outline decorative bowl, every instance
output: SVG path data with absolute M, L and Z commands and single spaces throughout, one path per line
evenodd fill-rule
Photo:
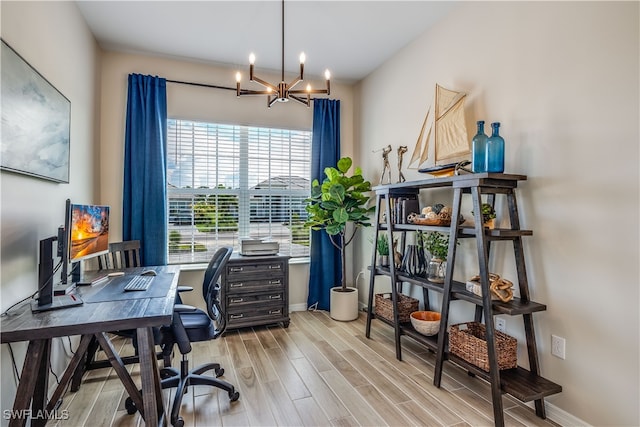
M 424 335 L 429 336 L 436 335 L 439 331 L 441 316 L 440 312 L 428 311 L 415 311 L 410 314 L 411 323 L 414 329 L 418 332 Z

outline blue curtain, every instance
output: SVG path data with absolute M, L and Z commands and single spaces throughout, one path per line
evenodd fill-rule
M 167 265 L 167 234 L 166 159 L 167 117 L 166 80 L 158 77 L 130 74 L 128 80 L 128 95 L 126 121 L 124 179 L 123 198 L 123 240 L 141 240 L 141 261 L 143 265 Z
M 340 100 L 314 99 L 312 138 L 312 156 L 311 179 L 317 179 L 321 182 L 325 179 L 324 170 L 328 166 L 336 167 L 337 163 L 340 158 Z M 310 276 L 309 283 L 308 306 L 323 310 L 329 310 L 330 300 L 330 288 L 340 286 L 342 277 L 340 254 L 339 250 L 333 246 L 327 234 L 323 229 L 318 231 L 312 231 L 310 255 Z

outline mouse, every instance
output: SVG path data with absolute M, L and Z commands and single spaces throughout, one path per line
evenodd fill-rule
M 146 270 L 139 274 L 142 276 L 155 276 L 157 275 L 156 271 L 152 270 Z

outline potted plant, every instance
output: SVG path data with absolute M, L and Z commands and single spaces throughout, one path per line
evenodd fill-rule
M 419 239 L 422 243 L 424 249 L 429 253 L 431 258 L 429 262 L 427 280 L 437 283 L 443 283 L 446 269 L 446 261 L 448 253 L 449 239 L 447 235 L 439 232 L 429 232 L 431 233 L 419 234 Z
M 488 228 L 493 229 L 495 225 L 496 214 L 493 206 L 487 203 L 482 203 L 481 208 L 481 214 L 483 226 Z M 475 212 L 471 211 L 472 215 Z
M 371 226 L 369 215 L 375 207 L 365 207 L 370 197 L 363 193 L 371 191 L 371 183 L 363 178 L 361 168 L 356 167 L 353 176 L 346 175 L 352 165 L 352 158 L 344 157 L 338 161 L 337 168 L 327 167 L 324 171 L 326 176 L 321 185 L 317 179 L 312 182 L 311 197 L 306 200 L 308 204 L 305 208 L 309 215 L 306 224 L 314 230 L 325 230 L 334 246 L 340 251 L 341 258 L 342 278 L 341 286 L 332 288 L 330 298 L 330 309 L 331 317 L 337 320 L 352 320 L 358 317 L 358 299 L 357 288 L 349 288 L 346 284 L 346 256 L 345 249 L 351 242 L 355 236 L 358 228 Z M 346 230 L 349 223 L 352 227 L 350 231 Z
M 380 256 L 379 261 L 380 266 L 389 266 L 389 245 L 388 236 L 384 233 L 379 235 L 376 245 L 377 251 Z

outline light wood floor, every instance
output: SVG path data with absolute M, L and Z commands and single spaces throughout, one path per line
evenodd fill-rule
M 408 426 L 491 426 L 493 422 L 490 388 L 486 382 L 469 376 L 460 368 L 446 362 L 441 389 L 433 387 L 434 355 L 410 339 L 403 337 L 403 362 L 396 361 L 393 339 L 393 329 L 374 319 L 371 339 L 364 338 L 365 314 L 353 322 L 335 322 L 324 312 L 293 312 L 289 329 L 276 326 L 230 331 L 224 337 L 214 341 L 194 344 L 190 365 L 219 361 L 225 369 L 224 379 L 235 385 L 240 394 L 239 401 L 230 403 L 226 392 L 211 388 L 197 387 L 185 396 L 181 413 L 187 426 Z M 126 395 L 112 368 L 87 372 L 79 392 L 66 394 L 61 408 L 68 411 L 69 420 L 57 422 L 61 426 L 133 426 L 144 425 L 139 415 L 127 415 L 124 405 Z M 558 426 L 552 422 L 538 418 L 532 409 L 505 394 L 503 398 L 506 424 L 512 426 Z M 131 366 L 135 381 L 139 381 L 135 365 Z M 122 351 L 130 352 L 131 348 L 125 344 Z M 178 366 L 178 355 L 173 366 Z

